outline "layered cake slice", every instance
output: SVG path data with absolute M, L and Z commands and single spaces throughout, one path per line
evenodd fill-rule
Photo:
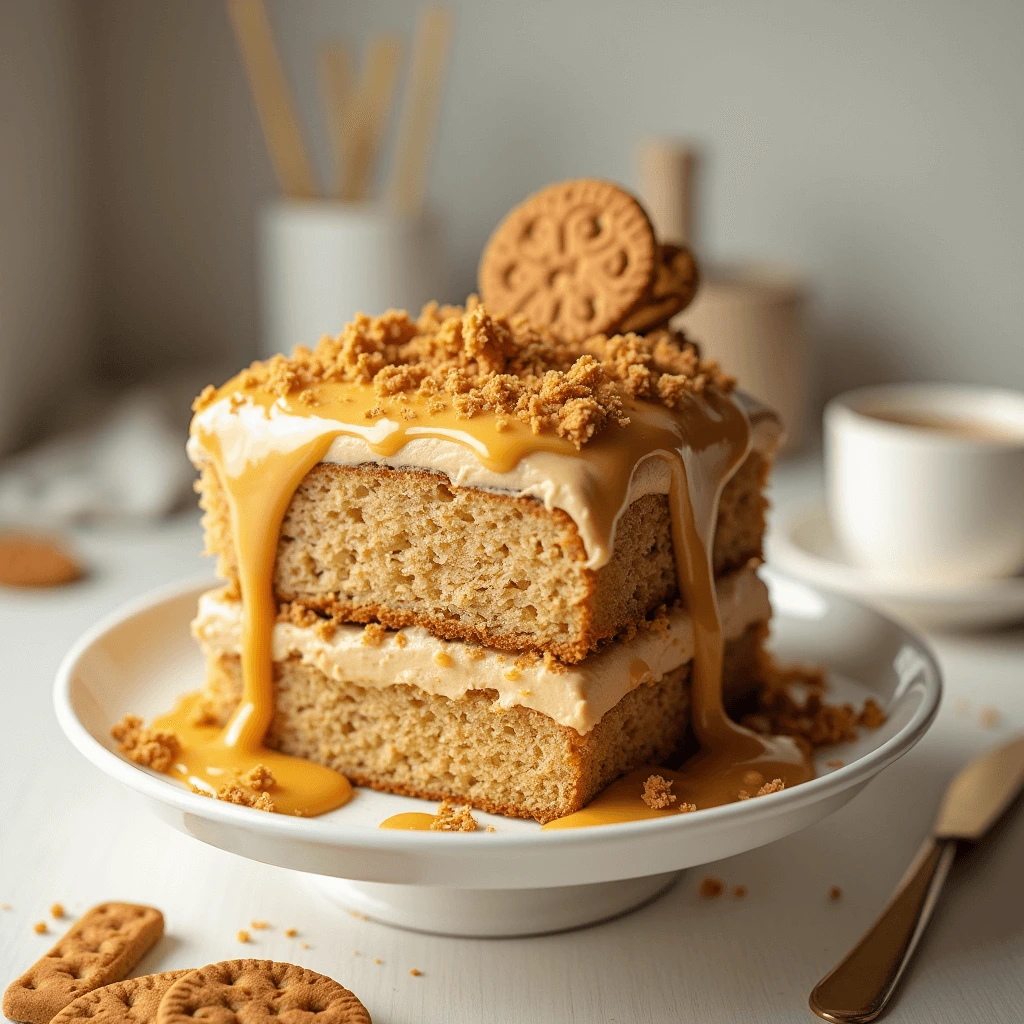
M 554 185 L 517 208 L 495 232 L 480 267 L 482 302 L 356 319 L 337 336 L 252 367 L 197 400 L 188 451 L 198 469 L 208 552 L 215 555 L 225 586 L 204 596 L 193 628 L 209 663 L 206 687 L 160 724 L 183 741 L 173 772 L 211 796 L 224 775 L 260 781 L 262 806 L 311 815 L 343 803 L 349 792 L 331 779 L 548 822 L 576 812 L 617 776 L 669 757 L 692 731 L 701 748 L 692 777 L 678 776 L 680 808 L 733 800 L 750 772 L 791 784 L 808 777 L 807 758 L 790 743 L 757 738 L 731 723 L 723 707 L 756 687 L 771 607 L 756 572 L 764 526 L 763 487 L 782 429 L 772 413 L 734 391 L 734 382 L 667 321 L 694 295 L 697 267 L 687 251 L 657 244 L 642 208 L 627 193 L 600 181 Z

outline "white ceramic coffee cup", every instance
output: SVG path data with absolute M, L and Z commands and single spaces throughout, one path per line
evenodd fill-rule
M 992 388 L 944 385 L 888 385 L 851 391 L 832 400 L 825 409 L 825 458 L 828 498 L 833 528 L 852 560 L 887 577 L 932 582 L 959 582 L 1011 575 L 1024 567 L 1024 394 Z M 979 424 L 991 430 L 991 438 L 885 421 L 885 415 L 950 419 Z
M 343 203 L 323 201 L 278 200 L 264 208 L 261 224 L 261 283 L 263 314 L 261 354 L 290 353 L 296 345 L 314 346 L 323 334 L 337 335 L 358 311 L 377 316 L 389 309 L 407 309 L 416 314 L 428 300 L 447 300 L 448 278 L 439 222 L 429 215 L 405 217 L 382 203 Z

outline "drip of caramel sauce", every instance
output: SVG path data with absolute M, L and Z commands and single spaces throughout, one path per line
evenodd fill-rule
M 667 466 L 679 587 L 694 622 L 692 721 L 701 752 L 671 775 L 677 800 L 705 807 L 738 799 L 744 774 L 756 769 L 767 779 L 782 778 L 788 787 L 812 776 L 809 760 L 790 739 L 761 737 L 733 723 L 725 713 L 721 693 L 723 643 L 710 557 L 721 490 L 750 449 L 750 423 L 736 400 L 712 391 L 685 396 L 677 410 L 641 400 L 627 403 L 628 427 L 608 425 L 579 451 L 567 440 L 551 434 L 534 435 L 527 425 L 486 412 L 460 420 L 450 407 L 432 411 L 423 398 L 381 399 L 370 386 L 328 381 L 284 399 L 234 379 L 222 387 L 193 422 L 192 438 L 218 475 L 227 496 L 237 557 L 243 612 L 242 658 L 243 694 L 240 705 L 222 731 L 189 724 L 189 699 L 157 724 L 180 735 L 184 752 L 173 772 L 193 783 L 245 771 L 259 762 L 269 766 L 279 781 L 272 795 L 280 810 L 304 814 L 322 813 L 348 801 L 352 789 L 342 775 L 307 761 L 268 751 L 262 744 L 274 714 L 272 634 L 276 613 L 272 582 L 281 523 L 291 498 L 306 473 L 325 456 L 336 436 L 360 437 L 377 457 L 391 457 L 413 438 L 439 438 L 465 446 L 490 471 L 507 474 L 526 456 L 544 452 L 562 456 L 584 498 L 588 527 L 602 549 L 610 552 L 636 469 L 650 459 Z M 660 816 L 640 801 L 619 797 L 630 790 L 632 775 L 608 788 L 587 809 L 544 827 L 566 827 Z M 380 827 L 427 829 L 434 816 L 412 814 L 392 817 Z M 252 431 L 252 420 L 275 430 Z M 217 416 L 205 414 L 221 402 Z
M 438 820 L 438 816 L 423 812 L 404 812 L 391 816 L 380 823 L 379 828 L 384 829 L 426 831 L 430 831 L 434 822 Z

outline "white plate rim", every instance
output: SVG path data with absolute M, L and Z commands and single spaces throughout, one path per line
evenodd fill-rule
M 144 796 L 196 817 L 278 838 L 326 846 L 373 851 L 405 853 L 473 850 L 480 856 L 502 856 L 515 849 L 591 846 L 597 839 L 606 844 L 629 843 L 701 824 L 704 828 L 729 827 L 739 819 L 754 824 L 788 809 L 796 809 L 865 782 L 912 748 L 932 723 L 942 699 L 941 671 L 929 646 L 914 629 L 889 619 L 912 640 L 924 662 L 922 698 L 903 727 L 877 747 L 840 768 L 795 787 L 751 801 L 738 802 L 678 816 L 588 828 L 522 833 L 451 833 L 355 829 L 336 823 L 325 824 L 317 819 L 268 814 L 193 794 L 165 775 L 134 765 L 100 743 L 76 716 L 71 699 L 71 686 L 75 668 L 85 652 L 108 632 L 160 604 L 222 585 L 222 581 L 191 579 L 162 586 L 133 599 L 102 618 L 74 643 L 58 667 L 52 698 L 57 720 L 70 743 L 94 766 Z M 815 588 L 808 581 L 788 576 L 800 586 Z M 890 619 L 873 608 L 866 608 L 873 616 Z M 768 575 L 787 579 L 786 574 L 768 571 Z M 838 599 L 860 604 L 840 594 Z

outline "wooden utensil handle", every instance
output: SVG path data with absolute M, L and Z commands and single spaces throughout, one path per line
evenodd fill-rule
M 940 891 L 956 853 L 956 840 L 928 838 L 879 919 L 850 952 L 814 989 L 809 1000 L 810 1008 L 820 1017 L 828 1021 L 855 1024 L 872 1021 L 881 1015 L 894 994 L 933 912 Z

